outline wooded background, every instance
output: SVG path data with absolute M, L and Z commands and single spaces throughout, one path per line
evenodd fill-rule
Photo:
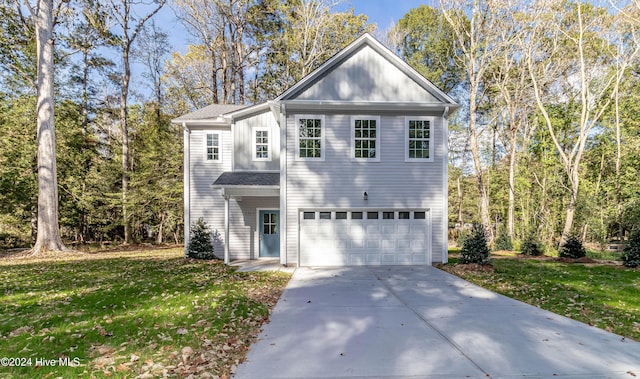
M 629 231 L 640 226 L 640 92 L 640 0 L 601 3 L 574 1 L 443 0 L 439 5 L 416 7 L 385 31 L 339 2 L 328 0 L 107 0 L 27 1 L 3 0 L 0 8 L 0 248 L 33 245 L 43 229 L 38 209 L 45 209 L 42 197 L 43 163 L 37 159 L 46 134 L 38 116 L 42 67 L 55 68 L 51 132 L 55 124 L 54 165 L 56 194 L 60 234 L 67 245 L 100 241 L 182 243 L 182 129 L 170 123 L 170 119 L 213 103 L 255 104 L 275 97 L 367 30 L 375 34 L 381 41 L 463 106 L 450 120 L 449 219 L 453 239 L 465 223 L 482 222 L 493 237 L 506 234 L 515 242 L 533 233 L 553 247 L 568 233 L 576 233 L 585 241 L 602 243 L 627 236 Z M 193 42 L 183 54 L 173 51 L 166 29 L 156 21 L 158 10 L 171 7 Z M 53 45 L 52 63 L 38 61 L 38 51 L 46 58 L 46 43 Z M 49 8 L 51 23 L 42 17 Z

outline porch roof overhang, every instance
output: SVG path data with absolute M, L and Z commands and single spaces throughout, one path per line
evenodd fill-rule
M 216 180 L 213 184 L 212 188 L 222 189 L 222 196 L 237 197 L 249 196 L 264 197 L 276 197 L 280 195 L 280 174 L 272 172 L 223 172 Z

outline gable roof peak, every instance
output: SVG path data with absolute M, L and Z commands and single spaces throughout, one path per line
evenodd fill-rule
M 299 94 L 303 92 L 330 71 L 344 63 L 350 56 L 365 46 L 369 47 L 420 86 L 445 106 L 454 107 L 458 107 L 457 102 L 424 77 L 377 39 L 369 33 L 365 32 L 314 70 L 276 98 L 275 101 L 279 101 L 294 100 Z

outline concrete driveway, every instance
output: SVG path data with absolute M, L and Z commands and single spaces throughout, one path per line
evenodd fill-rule
M 284 378 L 542 378 L 627 378 L 640 377 L 640 343 L 636 342 L 505 297 L 484 289 L 432 267 L 392 267 L 298 268 L 274 310 L 258 341 L 251 347 L 246 361 L 237 368 L 235 379 Z

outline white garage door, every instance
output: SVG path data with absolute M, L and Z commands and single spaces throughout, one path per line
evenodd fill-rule
M 318 211 L 310 210 L 300 211 L 300 266 L 379 265 L 429 265 L 431 260 L 430 243 L 430 216 L 427 210 L 403 210 L 358 210 Z

